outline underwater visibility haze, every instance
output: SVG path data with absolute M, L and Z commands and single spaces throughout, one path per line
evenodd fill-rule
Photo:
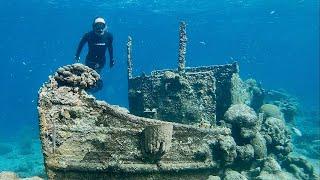
M 21 177 L 45 176 L 44 165 L 39 136 L 38 99 L 38 90 L 59 67 L 74 63 L 74 57 L 79 42 L 84 33 L 90 31 L 93 19 L 98 16 L 104 17 L 107 24 L 107 30 L 113 34 L 113 42 L 115 65 L 111 70 L 107 65 L 102 71 L 101 77 L 104 82 L 104 88 L 93 95 L 98 99 L 105 100 L 107 103 L 129 108 L 128 96 L 127 55 L 126 45 L 128 36 L 132 36 L 132 51 L 133 73 L 136 76 L 156 70 L 178 68 L 179 25 L 182 20 L 186 22 L 188 40 L 187 44 L 186 67 L 217 65 L 238 62 L 240 70 L 240 76 L 243 80 L 254 78 L 268 92 L 277 92 L 288 100 L 289 104 L 294 101 L 296 110 L 294 120 L 290 126 L 293 136 L 294 153 L 307 159 L 319 174 L 320 145 L 319 86 L 319 0 L 219 0 L 215 1 L 205 0 L 161 0 L 111 0 L 107 1 L 87 0 L 72 1 L 68 0 L 11 0 L 0 2 L 0 26 L 2 37 L 0 43 L 1 90 L 0 133 L 0 171 L 13 171 Z M 84 63 L 87 47 L 82 50 L 80 62 Z

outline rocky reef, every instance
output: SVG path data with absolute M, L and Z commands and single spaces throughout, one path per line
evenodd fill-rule
M 285 121 L 285 126 L 287 126 L 287 130 L 291 134 L 291 138 L 294 146 L 295 152 L 306 157 L 310 161 L 314 161 L 313 163 L 316 167 L 318 174 L 320 171 L 319 165 L 320 149 L 320 138 L 319 134 L 320 130 L 319 127 L 320 119 L 319 112 L 319 108 L 315 107 L 302 106 L 297 102 L 299 102 L 298 98 L 290 94 L 282 89 L 277 90 L 264 90 L 264 101 L 265 105 L 260 108 L 268 116 L 274 117 Z
M 289 123 L 294 124 L 295 122 L 295 118 L 298 113 L 299 107 L 298 99 L 296 97 L 289 95 L 289 94 L 282 90 L 269 90 L 265 91 L 265 103 L 272 104 L 280 108 L 278 109 L 282 112 L 284 120 Z
M 320 133 L 319 135 L 320 129 L 319 125 L 320 123 L 320 118 L 319 109 L 311 110 L 313 109 L 307 109 L 309 110 L 299 113 L 299 114 L 296 121 L 297 126 L 296 126 L 300 132 L 300 134 L 298 134 L 293 137 L 293 141 L 296 149 L 297 150 L 302 154 L 310 158 L 315 159 L 319 159 L 320 155 Z M 320 166 L 320 165 L 319 161 L 317 161 L 319 166 Z M 318 168 L 318 172 L 320 172 L 320 168 Z
M 179 111 L 175 112 L 171 109 L 167 116 L 168 120 L 161 120 L 131 115 L 126 109 L 110 105 L 105 102 L 97 100 L 85 91 L 94 87 L 99 78 L 95 71 L 81 64 L 75 64 L 62 67 L 43 85 L 39 92 L 38 109 L 39 113 L 42 147 L 45 160 L 46 171 L 49 179 L 172 179 L 295 179 L 316 179 L 317 177 L 311 165 L 303 159 L 291 157 L 290 152 L 292 151 L 290 133 L 286 130 L 285 121 L 275 113 L 269 113 L 264 106 L 257 112 L 247 104 L 239 102 L 233 104 L 231 97 L 237 96 L 232 92 L 241 92 L 231 85 L 229 89 L 225 86 L 220 90 L 229 91 L 230 104 L 224 113 L 222 119 L 212 121 L 207 125 L 183 120 L 176 123 L 175 118 L 183 117 Z M 159 77 L 160 81 L 173 83 L 182 89 L 180 99 L 187 98 L 187 87 L 195 87 L 190 81 L 178 73 L 165 71 L 164 75 Z M 202 78 L 204 86 L 199 86 L 207 90 L 202 92 L 200 102 L 205 98 L 208 104 L 223 104 L 216 98 L 208 98 L 204 96 L 217 97 L 215 91 L 208 92 L 210 85 L 205 85 L 205 77 L 200 75 L 192 78 Z M 202 119 L 217 115 L 206 116 L 211 112 L 195 107 Z M 171 106 L 165 108 L 170 109 L 182 101 L 171 101 Z M 167 91 L 154 91 L 160 93 L 169 92 L 170 84 Z M 211 71 L 205 76 L 214 75 Z M 185 113 L 190 110 L 185 106 Z M 220 68 L 233 66 L 225 65 Z M 151 116 L 145 112 L 144 116 Z M 191 117 L 185 114 L 186 119 Z M 195 111 L 190 107 L 191 113 Z M 166 86 L 154 86 L 161 88 Z M 188 101 L 192 101 L 192 95 Z M 139 103 L 135 108 L 139 109 Z M 170 119 L 171 115 L 175 119 Z M 214 84 L 211 84 L 214 90 Z

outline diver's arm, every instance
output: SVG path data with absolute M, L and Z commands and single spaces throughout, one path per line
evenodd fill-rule
M 79 61 L 80 57 L 80 53 L 81 53 L 83 47 L 87 41 L 88 38 L 86 37 L 88 36 L 87 33 L 82 37 L 82 38 L 78 46 L 77 51 L 75 56 L 75 60 L 78 61 Z
M 110 39 L 110 46 L 109 44 L 108 49 L 110 60 L 110 68 L 113 67 L 113 66 L 115 62 L 113 58 L 113 38 L 111 34 Z

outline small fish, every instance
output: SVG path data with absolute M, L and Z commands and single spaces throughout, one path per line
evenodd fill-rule
M 320 139 L 316 140 L 313 140 L 312 143 L 319 143 L 320 141 Z
M 298 136 L 301 137 L 302 135 L 301 131 L 298 129 L 294 127 L 291 128 L 294 133 Z
M 25 65 L 26 65 L 26 62 L 23 61 L 22 64 Z
M 154 13 L 160 13 L 162 11 L 160 10 L 153 10 Z
M 202 41 L 200 41 L 200 44 L 205 45 L 206 45 L 206 42 Z
M 273 11 L 270 11 L 270 15 L 274 14 L 275 13 L 274 9 Z

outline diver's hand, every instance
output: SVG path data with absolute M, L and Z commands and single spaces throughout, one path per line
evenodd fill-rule
M 75 56 L 74 61 L 75 59 L 75 63 L 79 63 L 80 61 L 80 57 Z
M 112 68 L 114 66 L 115 62 L 114 58 L 113 60 L 112 58 L 110 61 L 110 68 Z

